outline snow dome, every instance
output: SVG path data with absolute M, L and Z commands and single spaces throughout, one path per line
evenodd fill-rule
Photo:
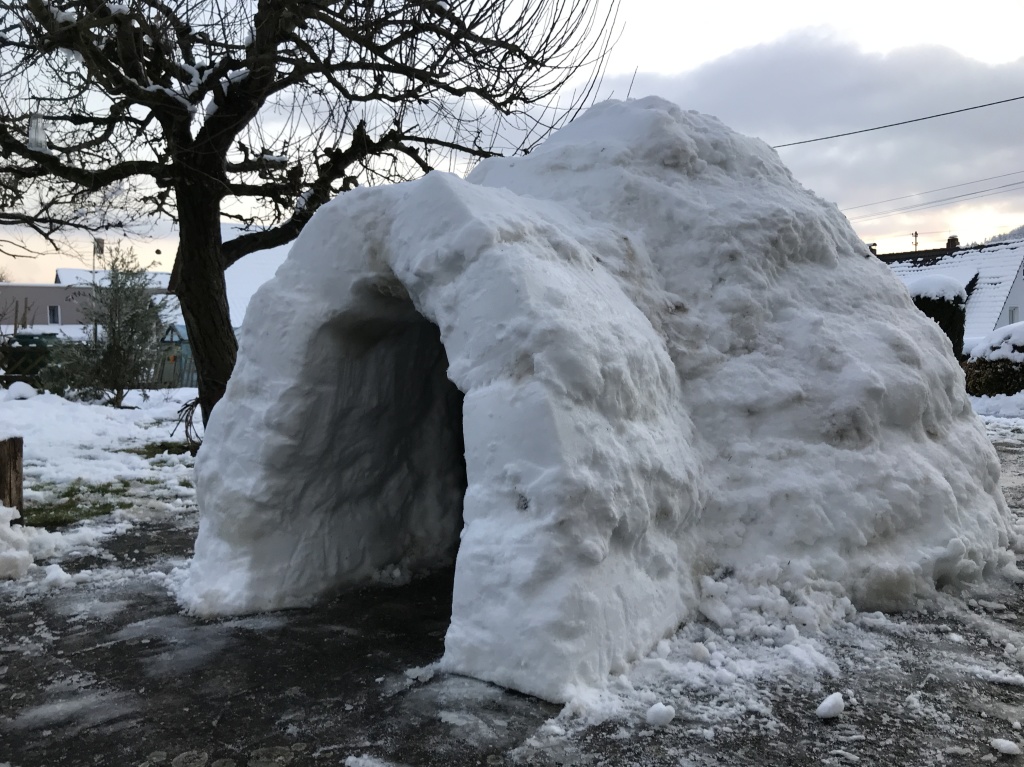
M 711 575 L 776 586 L 784 596 L 817 591 L 844 595 L 860 608 L 899 608 L 915 597 L 973 582 L 1012 561 L 997 459 L 970 407 L 959 367 L 937 325 L 915 309 L 905 289 L 859 240 L 839 211 L 800 186 L 766 144 L 735 134 L 715 119 L 654 99 L 598 104 L 525 158 L 484 160 L 466 180 L 438 172 L 402 185 L 354 190 L 317 212 L 275 277 L 255 294 L 242 329 L 238 365 L 208 428 L 196 468 L 201 524 L 193 560 L 178 589 L 184 606 L 201 615 L 232 614 L 309 604 L 347 584 L 455 564 L 453 604 L 442 667 L 556 701 L 568 700 L 578 686 L 599 686 L 691 617 L 734 620 Z

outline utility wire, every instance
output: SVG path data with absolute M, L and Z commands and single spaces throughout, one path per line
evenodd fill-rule
M 938 200 L 905 207 L 876 214 L 867 214 L 850 220 L 851 223 L 877 219 L 908 212 L 914 212 L 935 207 L 940 207 L 952 201 L 977 198 L 1003 194 L 1013 191 L 1020 191 L 1024 186 L 1024 180 L 986 190 L 948 197 Z
M 900 126 L 979 109 L 1016 101 L 1024 100 L 1024 96 L 1011 98 L 979 105 L 908 120 L 854 131 L 778 145 L 771 147 L 775 149 L 794 146 L 817 142 L 869 132 Z
M 912 194 L 855 206 L 848 207 L 841 209 L 844 212 L 855 210 L 862 208 L 905 199 L 961 187 L 1021 174 L 1023 170 L 980 179 L 969 182 L 965 182 Z

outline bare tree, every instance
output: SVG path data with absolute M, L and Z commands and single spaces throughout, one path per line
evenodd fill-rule
M 0 226 L 21 227 L 57 247 L 69 231 L 125 230 L 162 216 L 175 221 L 180 235 L 171 286 L 179 298 L 196 359 L 204 422 L 223 392 L 237 353 L 225 295 L 224 269 L 249 253 L 292 241 L 317 208 L 334 195 L 358 185 L 407 179 L 460 157 L 472 159 L 529 148 L 589 100 L 612 35 L 619 0 L 115 0 L 0 0 Z M 551 106 L 572 78 L 583 74 L 583 82 L 561 107 Z M 23 256 L 26 243 L 0 237 L 0 252 Z M 224 219 L 238 223 L 240 235 L 222 242 Z

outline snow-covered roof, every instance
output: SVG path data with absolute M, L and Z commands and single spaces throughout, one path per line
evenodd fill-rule
M 977 281 L 966 302 L 965 338 L 983 337 L 996 327 L 1016 275 L 1020 273 L 1024 259 L 1024 240 L 979 246 L 952 251 L 940 250 L 879 255 L 906 285 L 923 275 L 940 274 L 950 277 L 966 288 L 977 275 Z
M 109 279 L 107 270 L 95 270 L 72 268 L 58 268 L 56 271 L 55 284 L 68 285 L 90 285 L 96 283 L 103 284 Z M 152 287 L 165 290 L 169 287 L 170 272 L 149 272 Z
M 78 324 L 34 324 L 27 327 L 18 327 L 16 331 L 14 325 L 0 325 L 0 335 L 4 336 L 19 335 L 55 335 L 75 339 L 81 339 L 86 338 L 91 330 L 92 325 Z

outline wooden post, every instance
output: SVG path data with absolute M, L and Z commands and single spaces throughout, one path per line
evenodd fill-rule
M 5 440 L 0 440 L 0 504 L 15 508 L 20 512 L 24 512 L 23 489 L 23 437 L 13 437 Z

